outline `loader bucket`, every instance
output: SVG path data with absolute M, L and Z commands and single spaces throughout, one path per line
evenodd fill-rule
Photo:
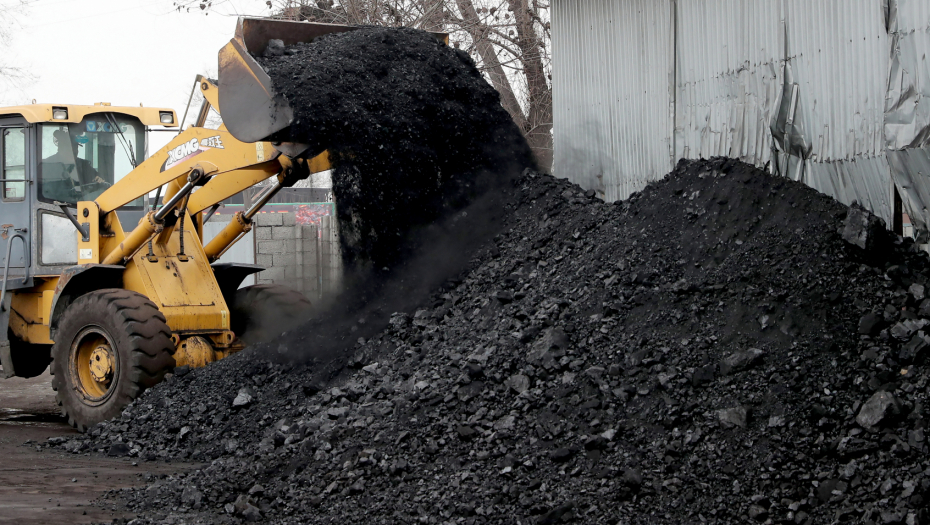
M 237 139 L 244 142 L 269 141 L 275 143 L 276 148 L 291 157 L 299 156 L 308 157 L 321 153 L 326 146 L 292 143 L 288 129 L 294 118 L 294 113 L 285 97 L 276 89 L 270 77 L 253 57 L 264 52 L 270 40 L 277 39 L 282 40 L 285 46 L 309 42 L 324 35 L 355 30 L 353 26 L 244 17 L 239 17 L 234 38 L 220 50 L 218 63 L 219 103 L 224 123 L 228 131 Z M 436 38 L 448 44 L 448 33 L 433 33 Z
M 229 132 L 237 139 L 244 142 L 272 141 L 277 142 L 289 142 L 287 130 L 293 119 L 293 112 L 286 99 L 275 88 L 270 77 L 253 57 L 263 53 L 271 39 L 283 40 L 285 46 L 309 42 L 322 35 L 357 29 L 350 26 L 268 19 L 239 17 L 234 38 L 220 50 L 218 59 L 219 90 L 218 97 L 224 123 Z

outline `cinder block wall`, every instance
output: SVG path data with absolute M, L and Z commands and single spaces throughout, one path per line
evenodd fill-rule
M 324 302 L 340 290 L 342 285 L 343 271 L 338 241 L 338 227 L 333 217 L 328 216 L 322 217 L 320 225 L 297 225 L 295 213 L 260 213 L 254 218 L 255 252 L 255 263 L 268 268 L 257 275 L 257 284 L 270 283 L 283 284 L 304 293 L 311 302 Z

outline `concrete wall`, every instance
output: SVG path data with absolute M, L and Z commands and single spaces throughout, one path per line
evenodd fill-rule
M 341 289 L 343 272 L 338 240 L 338 226 L 333 216 L 320 217 L 319 224 L 299 224 L 295 213 L 259 213 L 254 220 L 255 263 L 268 268 L 256 275 L 258 284 L 273 283 L 286 285 L 303 293 L 314 303 L 323 302 Z

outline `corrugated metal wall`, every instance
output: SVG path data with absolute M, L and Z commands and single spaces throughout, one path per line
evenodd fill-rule
M 890 223 L 892 216 L 891 185 L 884 144 L 884 103 L 889 63 L 889 39 L 884 8 L 881 0 L 778 0 L 784 7 L 782 27 L 786 37 L 783 60 L 785 76 L 797 85 L 798 99 L 794 121 L 800 124 L 805 147 L 803 169 L 782 172 L 848 204 L 857 200 Z
M 674 160 L 722 155 L 741 159 L 804 182 L 846 203 L 857 200 L 890 222 L 892 212 L 892 179 L 902 195 L 905 208 L 920 227 L 930 225 L 930 171 L 930 72 L 926 58 L 930 50 L 930 3 L 926 0 L 671 0 L 647 6 L 632 0 L 553 0 L 554 114 L 554 172 L 590 188 L 617 188 L 605 193 L 608 199 L 623 198 L 667 172 Z M 594 89 L 588 79 L 602 75 L 605 67 L 623 88 L 601 83 Z M 639 29 L 665 23 L 650 36 L 641 36 Z M 590 54 L 600 51 L 593 64 L 606 65 L 592 68 Z M 629 93 L 648 95 L 648 99 L 629 97 Z M 629 131 L 641 129 L 649 132 L 629 136 Z M 633 156 L 628 159 L 615 159 L 617 153 Z
M 737 0 L 679 0 L 677 8 L 676 113 L 675 128 L 676 158 L 706 158 L 714 156 L 727 156 L 762 165 L 770 159 L 772 146 L 769 125 L 780 91 L 781 76 L 782 35 L 777 24 L 752 24 L 752 20 L 778 20 L 780 13 L 773 2 Z
M 784 57 L 786 66 L 792 69 L 794 80 L 799 86 L 800 96 L 796 120 L 802 119 L 812 147 L 811 159 L 822 162 L 877 156 L 884 152 L 883 128 L 884 100 L 889 59 L 889 46 L 881 0 L 788 0 L 785 4 L 785 20 L 783 24 L 787 35 Z
M 891 11 L 888 22 L 888 29 L 892 39 L 887 96 L 885 102 L 885 119 L 884 132 L 891 175 L 900 192 L 904 206 L 916 226 L 925 231 L 930 230 L 930 64 L 927 59 L 930 52 L 930 3 L 926 0 L 890 0 L 889 6 Z
M 670 0 L 588 0 L 560 2 L 553 5 L 553 21 L 558 20 L 563 30 L 553 32 L 553 71 L 558 71 L 559 88 L 553 90 L 555 138 L 562 137 L 553 171 L 565 175 L 609 200 L 620 199 L 665 175 L 671 167 L 671 107 L 669 101 L 672 41 Z

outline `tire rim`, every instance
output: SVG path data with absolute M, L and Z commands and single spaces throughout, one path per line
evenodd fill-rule
M 118 354 L 110 336 L 106 331 L 97 326 L 88 326 L 79 332 L 72 342 L 70 354 L 70 368 L 72 383 L 86 404 L 94 406 L 104 403 L 111 395 L 114 390 L 119 374 L 119 363 Z

